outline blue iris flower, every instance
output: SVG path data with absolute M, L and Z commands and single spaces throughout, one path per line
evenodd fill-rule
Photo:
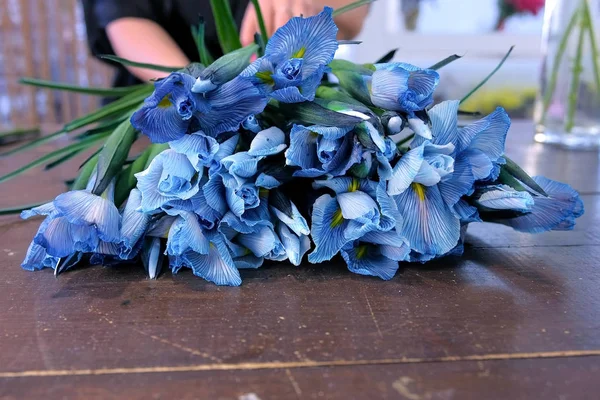
M 140 210 L 145 213 L 157 213 L 169 208 L 170 203 L 193 198 L 200 190 L 199 183 L 202 176 L 202 170 L 198 172 L 191 163 L 186 155 L 178 153 L 173 150 L 167 149 L 154 158 L 147 169 L 135 175 L 138 181 L 137 186 L 141 193 L 142 197 Z
M 245 119 L 263 111 L 266 104 L 266 98 L 249 80 L 238 77 L 205 94 L 198 94 L 191 91 L 195 81 L 194 77 L 183 72 L 174 72 L 166 78 L 155 82 L 155 92 L 146 99 L 143 106 L 132 115 L 131 122 L 135 128 L 148 136 L 155 143 L 164 143 L 180 139 L 192 130 L 196 131 L 200 129 L 207 135 L 215 137 L 224 132 L 235 131 Z
M 394 111 L 401 111 L 412 115 L 417 111 L 424 110 L 433 103 L 433 93 L 439 82 L 439 75 L 435 70 L 421 69 L 413 65 L 402 63 L 388 63 L 386 64 L 375 64 L 376 69 L 370 78 L 371 92 L 371 100 L 373 104 L 384 109 Z
M 39 269 L 45 267 L 56 267 L 57 259 L 69 256 L 77 252 L 90 253 L 96 252 L 104 247 L 116 245 L 120 239 L 120 231 L 121 217 L 113 201 L 114 184 L 110 184 L 103 196 L 95 195 L 86 190 L 70 191 L 57 196 L 53 202 L 22 212 L 21 217 L 25 219 L 38 215 L 46 215 L 45 219 L 41 224 L 30 247 L 22 266 L 27 269 Z
M 454 173 L 454 160 L 449 156 L 454 150 L 454 144 L 439 146 L 426 142 L 403 155 L 393 168 L 392 175 L 387 184 L 387 192 L 394 197 L 399 211 L 405 220 L 401 232 L 402 236 L 406 238 L 412 250 L 421 254 L 436 256 L 446 254 L 455 247 L 458 242 L 460 234 L 460 221 L 451 206 L 447 204 L 443 197 L 440 186 L 451 179 Z
M 294 265 L 298 266 L 301 262 L 304 255 L 310 248 L 310 240 L 308 236 L 310 232 L 308 224 L 297 208 L 296 205 L 283 195 L 278 192 L 279 196 L 277 196 L 277 203 L 271 202 L 269 207 L 272 215 L 272 220 L 275 220 L 276 230 L 290 262 Z
M 335 193 L 335 197 L 325 194 L 319 197 L 313 205 L 311 235 L 315 244 L 315 248 L 308 258 L 311 263 L 319 263 L 330 259 L 334 256 L 348 243 L 359 239 L 369 232 L 378 230 L 387 231 L 394 229 L 397 225 L 395 208 L 389 197 L 383 190 L 378 190 L 379 184 L 365 179 L 361 180 L 353 178 L 336 178 L 321 181 L 317 181 L 312 185 L 316 188 L 327 188 Z
M 122 259 L 130 259 L 136 256 L 141 247 L 142 241 L 151 218 L 151 215 L 139 211 L 142 200 L 141 192 L 135 188 L 130 192 L 130 194 L 122 214 L 122 225 L 120 233 L 119 250 L 119 257 Z
M 210 167 L 220 147 L 218 142 L 215 138 L 205 135 L 202 131 L 198 131 L 191 134 L 187 134 L 176 140 L 169 142 L 169 147 L 179 153 L 186 155 L 193 166 L 199 171 L 204 167 Z
M 314 99 L 315 93 L 328 64 L 332 61 L 338 46 L 336 38 L 338 30 L 333 20 L 331 7 L 327 7 L 318 15 L 307 18 L 299 17 L 293 18 L 276 32 L 269 40 L 265 50 L 265 56 L 253 62 L 241 75 L 251 79 L 262 92 L 281 102 L 288 103 L 301 102 Z
M 486 187 L 476 198 L 475 203 L 481 208 L 491 210 L 510 210 L 525 213 L 530 212 L 534 205 L 534 198 L 527 192 L 521 191 L 517 191 L 510 187 L 505 185 L 494 185 Z
M 406 261 L 410 250 L 409 246 L 404 239 L 395 229 L 391 231 L 373 231 L 369 232 L 359 239 L 348 243 L 341 250 L 341 254 L 347 264 L 350 271 L 362 275 L 376 276 L 382 279 L 387 280 L 391 279 L 397 271 L 399 266 L 398 262 Z
M 454 144 L 454 150 L 451 155 L 455 160 L 453 177 L 440 185 L 443 196 L 448 205 L 454 206 L 463 196 L 472 194 L 475 181 L 492 181 L 497 178 L 500 170 L 499 166 L 505 163 L 504 154 L 506 136 L 510 127 L 510 119 L 504 109 L 498 108 L 491 114 L 471 124 L 458 128 L 458 113 L 459 101 L 446 101 L 433 107 L 428 113 L 431 120 L 433 137 L 430 142 L 437 145 Z M 415 147 L 424 142 L 423 138 L 417 136 L 411 145 Z
M 545 191 L 548 196 L 538 195 L 533 195 L 533 205 L 524 192 L 519 192 L 515 194 L 505 189 L 504 197 L 509 197 L 502 202 L 497 201 L 493 203 L 486 202 L 484 197 L 484 205 L 489 208 L 503 208 L 519 211 L 518 215 L 504 216 L 490 213 L 486 220 L 503 224 L 511 227 L 520 232 L 533 233 L 538 233 L 553 230 L 561 231 L 574 229 L 575 220 L 584 214 L 584 205 L 578 193 L 569 185 L 551 180 L 542 176 L 532 177 L 536 183 Z M 482 202 L 480 197 L 478 203 Z
M 330 127 L 315 126 L 307 127 L 300 125 L 294 125 L 290 134 L 290 146 L 286 153 L 286 161 L 287 165 L 300 167 L 300 169 L 294 172 L 294 176 L 301 177 L 317 177 L 326 175 L 335 177 L 344 175 L 353 165 L 361 162 L 363 149 L 353 134 L 346 134 L 352 130 L 352 127 L 331 129 Z

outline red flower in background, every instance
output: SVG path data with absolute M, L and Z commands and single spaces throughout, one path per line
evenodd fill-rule
M 529 12 L 535 15 L 543 8 L 545 4 L 545 0 L 506 0 L 506 2 L 513 6 L 517 12 Z

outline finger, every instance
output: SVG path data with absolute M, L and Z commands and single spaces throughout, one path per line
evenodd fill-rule
M 255 11 L 254 7 L 251 3 L 247 8 L 242 22 L 240 34 L 240 40 L 243 46 L 247 46 L 254 42 L 254 36 L 257 31 L 258 25 Z

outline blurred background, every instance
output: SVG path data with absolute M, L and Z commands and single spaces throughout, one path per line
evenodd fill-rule
M 514 118 L 531 116 L 538 82 L 543 14 L 542 2 L 538 0 L 517 0 L 520 6 L 533 8 L 507 16 L 502 1 L 497 0 L 379 0 L 373 3 L 362 33 L 357 39 L 364 41 L 361 45 L 343 46 L 338 53 L 339 57 L 361 62 L 373 62 L 393 48 L 398 48 L 395 60 L 427 67 L 453 53 L 465 56 L 441 71 L 442 77 L 437 100 L 461 97 L 494 68 L 512 44 L 517 46 L 512 55 L 500 72 L 463 107 L 488 113 L 499 104 L 508 109 Z M 18 85 L 18 78 L 26 76 L 84 85 L 109 87 L 113 73 L 111 68 L 92 58 L 87 47 L 81 2 L 75 0 L 0 0 L 0 130 L 5 130 L 65 122 L 89 112 L 99 105 L 99 98 L 38 89 Z

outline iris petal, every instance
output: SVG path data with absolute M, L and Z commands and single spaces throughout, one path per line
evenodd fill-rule
M 241 278 L 223 238 L 216 234 L 210 239 L 211 243 L 208 255 L 205 255 L 193 252 L 187 252 L 183 257 L 187 265 L 192 269 L 194 274 L 218 285 L 237 286 L 241 285 Z
M 181 138 L 175 141 L 169 142 L 169 146 L 178 153 L 185 154 L 188 158 L 191 164 L 199 171 L 202 169 L 202 166 L 209 166 L 219 149 L 219 145 L 215 139 L 205 135 L 203 132 L 199 131 L 189 135 L 185 135 Z
M 420 146 L 403 155 L 393 168 L 392 175 L 389 180 L 387 190 L 389 195 L 397 195 L 404 192 L 410 185 L 413 182 L 419 171 L 423 162 L 423 157 L 424 147 Z
M 249 156 L 267 156 L 277 154 L 284 150 L 287 147 L 285 143 L 285 133 L 280 129 L 276 127 L 271 127 L 256 134 L 250 145 L 248 152 Z
M 318 263 L 329 260 L 339 252 L 339 251 L 348 241 L 345 236 L 345 230 L 347 222 L 341 219 L 341 211 L 339 211 L 339 206 L 336 200 L 328 195 L 322 195 L 314 203 L 313 208 L 311 230 L 311 235 L 315 244 L 315 249 L 309 254 L 308 258 L 311 263 Z M 340 216 L 335 215 L 340 212 Z
M 70 222 L 77 225 L 94 226 L 97 230 L 99 239 L 109 242 L 118 242 L 120 238 L 120 225 L 121 221 L 119 213 L 115 205 L 111 202 L 99 196 L 94 195 L 85 191 L 71 191 L 59 195 L 54 201 L 55 209 Z
M 375 276 L 385 280 L 393 278 L 399 266 L 397 261 L 388 258 L 384 256 L 375 248 L 371 246 L 362 244 L 357 247 L 349 246 L 341 250 L 341 254 L 347 264 L 349 270 L 354 273 L 370 276 Z
M 121 250 L 119 255 L 123 259 L 128 259 L 136 255 L 133 249 L 143 236 L 148 226 L 151 216 L 148 214 L 138 211 L 141 204 L 141 192 L 137 189 L 134 188 L 130 193 L 122 217 L 122 225 L 120 233 L 120 240 L 119 244 Z
M 399 209 L 405 219 L 402 234 L 410 244 L 411 248 L 419 253 L 441 255 L 447 253 L 455 247 L 459 239 L 460 233 L 460 225 L 459 220 L 444 202 L 438 186 L 426 187 L 422 186 L 418 187 L 416 183 L 410 188 L 395 198 Z

